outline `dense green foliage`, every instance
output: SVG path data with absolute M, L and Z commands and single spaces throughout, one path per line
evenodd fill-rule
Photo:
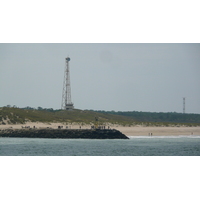
M 200 114 L 190 114 L 174 113 L 176 112 L 170 113 L 165 113 L 159 112 L 161 113 L 143 112 L 131 111 L 127 112 L 123 112 L 119 111 L 120 112 L 110 111 L 97 111 L 95 112 L 104 113 L 108 113 L 110 114 L 124 116 L 132 118 L 134 120 L 141 122 L 157 122 L 176 123 L 200 123 Z

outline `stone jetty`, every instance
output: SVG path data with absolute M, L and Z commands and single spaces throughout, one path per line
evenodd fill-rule
M 123 134 L 119 131 L 115 129 L 3 129 L 5 130 L 0 130 L 0 137 L 8 137 L 27 138 L 62 138 L 85 139 L 130 139 L 125 135 Z

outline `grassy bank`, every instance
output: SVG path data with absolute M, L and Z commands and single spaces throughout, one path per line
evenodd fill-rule
M 124 126 L 134 126 L 138 125 L 147 126 L 176 126 L 174 127 L 183 126 L 200 126 L 200 115 L 189 114 L 182 116 L 181 114 L 173 113 L 154 113 L 132 112 L 115 112 L 103 111 L 81 110 L 75 109 L 71 111 L 64 110 L 42 109 L 31 109 L 8 107 L 0 107 L 0 125 L 11 124 L 23 124 L 27 122 L 37 122 L 48 123 L 59 122 L 67 124 L 75 123 L 82 124 L 95 124 L 95 118 L 98 118 L 99 125 L 112 124 L 118 124 Z

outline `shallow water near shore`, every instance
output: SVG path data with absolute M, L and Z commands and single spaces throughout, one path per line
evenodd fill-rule
M 130 140 L 116 139 L 51 139 L 29 138 L 0 138 L 0 155 L 3 156 L 200 156 L 200 136 L 154 136 L 150 137 L 140 136 L 131 136 Z

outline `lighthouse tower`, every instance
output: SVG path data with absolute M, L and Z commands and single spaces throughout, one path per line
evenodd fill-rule
M 70 110 L 74 109 L 73 103 L 71 101 L 71 91 L 70 82 L 70 78 L 69 63 L 70 59 L 68 56 L 65 60 L 65 67 L 64 78 L 63 87 L 62 100 L 61 109 L 66 110 Z

